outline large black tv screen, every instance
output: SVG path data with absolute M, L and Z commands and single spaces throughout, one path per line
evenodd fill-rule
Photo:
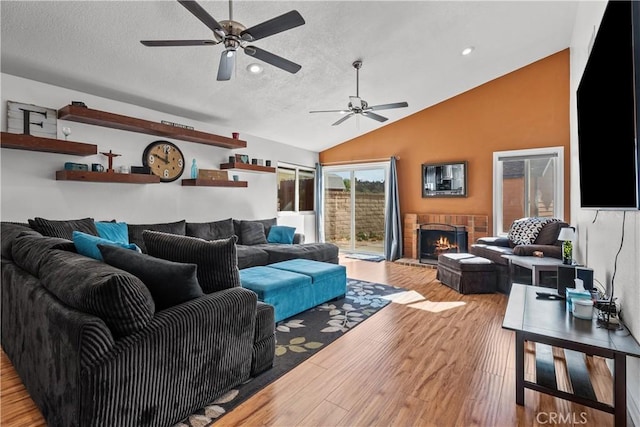
M 638 108 L 640 81 L 640 3 L 628 1 L 610 1 L 607 5 L 582 77 L 577 92 L 580 192 L 582 208 L 609 209 L 639 209 L 639 192 L 637 132 L 640 127 L 640 112 Z

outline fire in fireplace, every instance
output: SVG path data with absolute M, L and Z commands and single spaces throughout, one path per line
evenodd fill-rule
M 432 263 L 437 260 L 440 254 L 455 252 L 467 252 L 467 232 L 465 226 L 460 226 L 445 224 L 430 223 L 428 224 L 420 224 L 418 230 L 419 234 L 418 239 L 418 252 L 419 262 L 424 263 Z

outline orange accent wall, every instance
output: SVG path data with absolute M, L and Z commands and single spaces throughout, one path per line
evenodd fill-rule
M 436 213 L 488 215 L 491 235 L 493 220 L 493 152 L 511 150 L 557 146 L 564 146 L 565 218 L 570 218 L 570 119 L 569 108 L 570 72 L 569 49 L 566 49 L 403 119 L 319 153 L 320 163 L 363 160 L 375 158 L 399 157 L 397 165 L 401 213 Z M 422 198 L 421 163 L 433 163 L 459 160 L 468 160 L 468 196 L 464 198 Z

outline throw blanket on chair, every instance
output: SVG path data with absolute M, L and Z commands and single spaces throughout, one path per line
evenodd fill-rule
M 554 218 L 532 217 L 525 218 L 522 218 L 514 221 L 508 233 L 508 238 L 513 245 L 533 244 L 542 228 L 548 223 L 553 222 L 560 221 L 560 219 Z

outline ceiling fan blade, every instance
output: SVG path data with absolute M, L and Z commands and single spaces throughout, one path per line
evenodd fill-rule
M 350 110 L 313 110 L 315 111 L 310 111 L 310 113 L 341 113 L 343 114 L 350 113 Z
M 354 116 L 354 113 L 351 113 L 347 115 L 339 119 L 339 120 L 332 124 L 332 126 L 334 126 L 338 125 L 342 123 L 351 117 Z
M 195 1 L 189 0 L 178 0 L 179 3 L 188 10 L 209 28 L 215 32 L 221 32 L 224 34 L 225 32 L 219 23 L 206 11 Z
M 388 120 L 388 118 L 382 116 L 371 112 L 363 112 L 362 115 L 363 115 L 370 118 L 380 122 L 383 122 Z
M 146 46 L 151 47 L 165 47 L 188 46 L 214 45 L 220 43 L 213 40 L 142 40 L 141 43 Z
M 252 41 L 264 38 L 287 30 L 305 24 L 305 21 L 298 11 L 294 10 L 244 30 L 240 34 L 241 38 L 248 41 Z
M 295 63 L 269 52 L 254 46 L 246 46 L 244 50 L 246 54 L 255 58 L 263 61 L 277 67 L 294 74 L 300 70 L 301 66 Z
M 232 50 L 226 50 L 222 52 L 219 65 L 217 77 L 217 81 L 228 81 L 231 77 L 234 69 L 235 61 L 236 51 Z
M 398 108 L 408 107 L 408 103 L 406 102 L 399 102 L 397 103 L 385 104 L 373 106 L 369 107 L 367 110 L 375 111 L 380 110 Z

